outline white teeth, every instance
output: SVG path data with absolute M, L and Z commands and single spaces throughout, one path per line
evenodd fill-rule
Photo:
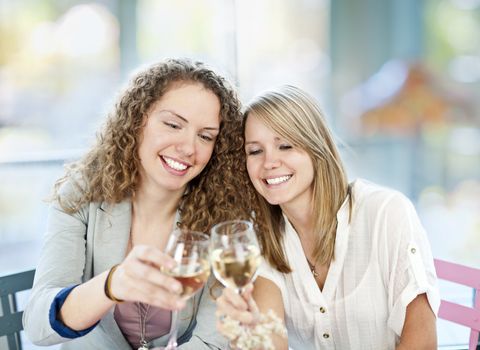
M 283 176 L 276 178 L 266 179 L 267 184 L 272 185 L 274 185 L 282 183 L 288 181 L 291 177 L 291 175 L 286 175 L 288 176 Z
M 168 158 L 164 157 L 163 158 L 168 166 L 176 170 L 181 171 L 185 170 L 187 167 L 187 165 L 183 164 Z

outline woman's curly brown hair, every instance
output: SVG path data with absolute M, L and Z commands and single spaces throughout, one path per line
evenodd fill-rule
M 207 232 L 213 224 L 223 220 L 244 218 L 248 219 L 251 215 L 248 202 L 242 191 L 248 184 L 245 167 L 243 145 L 240 104 L 235 91 L 227 80 L 202 63 L 183 59 L 170 59 L 150 66 L 136 75 L 122 94 L 109 115 L 94 147 L 80 160 L 67 166 L 65 175 L 56 182 L 54 189 L 54 200 L 58 200 L 66 212 L 75 213 L 83 206 L 91 202 L 118 203 L 133 196 L 139 182 L 140 161 L 138 151 L 141 136 L 144 125 L 144 117 L 154 103 L 159 100 L 174 83 L 191 82 L 200 83 L 219 98 L 221 107 L 220 111 L 221 117 L 220 129 L 210 161 L 201 173 L 188 184 L 188 188 L 180 204 L 182 226 L 201 231 Z M 72 181 L 79 192 L 67 198 L 59 191 L 65 181 Z

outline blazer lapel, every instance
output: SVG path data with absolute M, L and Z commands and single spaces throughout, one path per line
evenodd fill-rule
M 128 200 L 117 204 L 109 204 L 103 203 L 97 210 L 95 225 L 93 260 L 94 275 L 97 275 L 110 268 L 115 264 L 119 263 L 124 260 L 130 234 L 131 222 L 131 202 Z

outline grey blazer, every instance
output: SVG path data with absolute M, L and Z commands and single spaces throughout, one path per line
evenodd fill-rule
M 73 215 L 65 213 L 57 203 L 51 205 L 45 242 L 36 271 L 34 283 L 23 318 L 23 322 L 28 338 L 37 345 L 49 345 L 63 343 L 61 349 L 69 350 L 122 349 L 132 349 L 121 332 L 113 317 L 113 308 L 105 315 L 97 326 L 85 336 L 74 339 L 63 338 L 50 327 L 49 314 L 51 303 L 59 291 L 66 287 L 84 282 L 110 268 L 124 259 L 127 247 L 131 223 L 131 201 L 125 201 L 114 205 L 103 203 L 90 203 Z M 212 276 L 207 285 L 188 302 L 186 307 L 179 314 L 179 343 L 184 342 L 178 349 L 227 349 L 227 341 L 215 329 L 215 304 L 209 293 L 209 288 L 213 281 Z M 153 346 L 165 346 L 168 340 L 168 334 L 153 341 Z M 66 192 L 73 190 L 67 186 Z

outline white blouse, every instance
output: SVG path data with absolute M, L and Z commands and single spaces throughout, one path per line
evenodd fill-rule
M 298 235 L 285 216 L 286 226 L 284 240 L 284 250 L 293 272 L 289 274 L 280 273 L 264 261 L 259 270 L 259 275 L 273 281 L 281 291 L 284 304 L 289 346 L 293 350 L 326 349 L 373 349 L 383 350 L 394 349 L 402 332 L 407 305 L 419 294 L 426 293 L 433 312 L 437 314 L 440 301 L 431 251 L 425 232 L 410 201 L 398 192 L 378 186 L 363 180 L 356 180 L 353 185 L 353 207 L 351 220 L 349 224 L 349 202 L 345 201 L 337 214 L 338 222 L 335 247 L 335 256 L 330 266 L 322 292 L 318 287 L 307 263 Z

